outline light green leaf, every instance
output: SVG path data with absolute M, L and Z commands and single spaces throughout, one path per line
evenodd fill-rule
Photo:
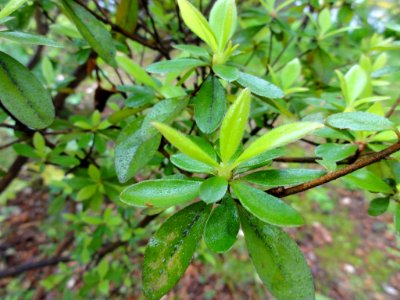
M 218 75 L 221 78 L 229 82 L 230 82 L 234 81 L 238 79 L 240 73 L 238 69 L 232 66 L 225 65 L 221 64 L 216 64 L 218 65 L 213 65 L 213 70 L 217 76 Z
M 321 170 L 305 169 L 290 169 L 274 170 L 265 170 L 252 173 L 242 178 L 242 180 L 248 182 L 267 188 L 282 186 L 287 186 L 300 184 L 317 178 L 322 176 L 326 174 L 326 172 Z
M 183 170 L 193 173 L 199 173 L 214 174 L 216 170 L 212 167 L 199 161 L 193 159 L 186 155 L 182 153 L 178 153 L 171 156 L 170 160 L 175 166 Z
M 10 15 L 18 9 L 24 4 L 28 1 L 26 0 L 9 0 L 7 3 L 0 12 L 0 19 L 4 18 Z
M 38 132 L 35 132 L 34 136 L 33 137 L 33 144 L 38 153 L 44 153 L 44 152 L 46 145 L 44 137 Z
M 209 45 L 214 52 L 218 52 L 218 44 L 215 36 L 207 21 L 201 13 L 201 12 L 196 9 L 189 1 L 185 0 L 178 0 L 178 3 L 182 18 L 185 23 L 193 33 L 194 33 L 201 39 Z
M 165 222 L 161 226 L 150 240 L 145 251 L 144 258 L 144 265 L 142 278 L 143 282 L 143 289 L 145 296 L 149 299 L 154 300 L 159 299 L 174 287 L 189 265 L 195 251 L 204 231 L 204 227 L 210 213 L 211 206 L 206 206 L 204 202 L 197 202 L 176 213 Z
M 282 86 L 285 90 L 292 86 L 295 81 L 300 77 L 301 73 L 301 66 L 300 62 L 298 58 L 294 59 L 288 63 L 286 65 L 282 70 L 280 73 L 280 81 L 282 82 Z
M 185 179 L 158 179 L 156 180 L 149 180 L 137 183 L 130 186 L 123 190 L 120 195 L 120 200 L 124 203 L 128 205 L 140 207 L 161 208 L 166 208 L 172 206 L 183 204 L 196 198 L 199 194 L 199 188 L 202 182 L 201 181 L 197 181 Z
M 64 12 L 69 19 L 74 23 L 78 30 L 82 35 L 88 43 L 99 55 L 103 60 L 115 68 L 117 65 L 115 59 L 116 50 L 114 44 L 111 34 L 101 22 L 83 7 L 77 3 L 71 0 L 61 0 L 63 6 Z
M 245 209 L 261 220 L 268 223 L 279 226 L 298 226 L 304 224 L 303 219 L 297 211 L 280 199 L 264 192 L 239 181 L 234 181 L 230 183 L 235 194 L 239 199 Z
M 161 123 L 153 122 L 153 126 L 158 129 L 169 142 L 179 150 L 183 153 L 190 157 L 194 159 L 202 162 L 211 166 L 218 167 L 217 162 L 213 159 L 196 144 L 185 135 L 176 130 L 169 126 Z
M 204 237 L 206 243 L 209 248 L 214 251 L 218 253 L 226 252 L 232 247 L 236 240 L 238 232 L 240 228 L 240 224 L 239 217 L 236 205 L 232 198 L 228 196 L 223 199 L 220 205 L 219 205 L 212 211 L 211 215 L 208 220 L 205 228 Z
M 356 131 L 381 131 L 394 128 L 394 124 L 386 118 L 378 115 L 366 112 L 348 112 L 344 113 L 340 113 L 329 116 L 326 121 L 328 125 L 336 128 L 353 130 Z
M 188 53 L 193 56 L 198 57 L 208 57 L 210 56 L 207 50 L 201 47 L 193 45 L 179 44 L 175 45 L 172 45 L 174 46 L 172 47 Z
M 240 72 L 237 81 L 241 86 L 248 88 L 252 91 L 251 92 L 257 95 L 268 98 L 280 98 L 284 97 L 284 93 L 281 89 L 269 82 L 263 79 L 256 76 Z
M 226 163 L 230 160 L 232 156 L 236 151 L 238 147 L 241 142 L 246 126 L 247 121 L 250 111 L 251 102 L 250 91 L 249 89 L 244 89 L 238 96 L 236 100 L 230 107 L 223 120 L 220 131 L 220 149 L 222 161 Z
M 344 177 L 345 181 L 350 183 L 354 185 L 359 188 L 372 192 L 380 192 L 384 193 L 389 194 L 393 192 L 391 187 L 384 181 L 379 177 L 372 172 L 365 169 L 361 169 L 354 172 Z
M 218 0 L 213 6 L 210 13 L 210 19 L 209 17 L 210 26 L 214 33 L 218 44 L 218 48 L 220 52 L 223 51 L 227 43 L 232 36 L 236 28 L 237 18 L 237 12 L 235 0 Z
M 2 38 L 10 40 L 21 43 L 26 43 L 38 45 L 43 45 L 53 47 L 62 47 L 62 45 L 57 42 L 54 41 L 47 38 L 46 37 L 35 34 L 28 33 L 16 31 L 0 31 L 0 38 Z
M 20 121 L 31 128 L 40 129 L 47 127 L 53 122 L 55 114 L 51 97 L 48 91 L 42 85 L 38 79 L 23 65 L 5 53 L 0 52 L 0 101 L 7 109 L 12 114 Z
M 185 71 L 185 70 L 207 65 L 207 63 L 201 60 L 193 58 L 177 58 L 177 59 L 162 61 L 154 63 L 150 65 L 146 68 L 147 71 L 151 73 L 164 74 L 174 72 L 180 72 L 178 73 Z
M 152 77 L 150 77 L 144 69 L 130 58 L 129 58 L 123 54 L 119 53 L 116 58 L 119 67 L 120 67 L 131 76 L 139 83 L 147 85 L 151 87 L 156 90 L 160 89 L 159 88 L 155 81 L 154 81 Z
M 221 123 L 225 113 L 226 107 L 226 94 L 224 88 L 216 77 L 210 75 L 203 83 L 200 89 L 197 94 L 193 99 L 196 123 L 202 132 L 209 134 L 215 131 Z
M 366 87 L 367 83 L 367 77 L 365 72 L 360 66 L 356 65 L 355 65 L 348 71 L 344 77 L 345 83 L 346 84 L 347 100 L 346 98 L 347 103 L 351 103 L 359 97 L 362 93 Z
M 315 130 L 323 127 L 323 125 L 319 123 L 313 122 L 297 122 L 289 124 L 283 125 L 273 129 L 262 136 L 253 142 L 239 157 L 234 164 L 235 166 L 240 163 L 252 158 L 261 153 L 268 150 L 286 145 L 300 139 L 301 138 Z
M 78 192 L 76 201 L 82 201 L 86 200 L 90 198 L 95 194 L 97 190 L 97 186 L 96 184 L 92 184 L 84 187 Z
M 356 152 L 358 148 L 356 145 L 352 144 L 341 144 L 328 143 L 320 145 L 315 149 L 315 155 L 324 159 L 325 160 L 335 162 L 340 161 L 352 155 Z
M 239 207 L 239 214 L 249 253 L 255 267 L 261 279 L 274 296 L 278 299 L 287 300 L 308 300 L 315 299 L 315 294 L 312 276 L 311 272 L 303 255 L 296 244 L 284 231 L 277 227 L 262 222 L 249 214 L 243 209 Z
M 324 36 L 326 32 L 328 32 L 331 27 L 331 17 L 330 12 L 328 8 L 325 8 L 319 13 L 318 18 L 318 23 L 320 30 L 320 35 L 323 36 Z
M 222 199 L 226 193 L 228 188 L 228 181 L 224 178 L 216 176 L 207 179 L 201 184 L 200 189 L 200 197 L 204 202 L 209 203 L 214 203 Z

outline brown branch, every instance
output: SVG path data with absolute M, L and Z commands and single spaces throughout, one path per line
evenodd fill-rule
M 394 103 L 388 112 L 386 113 L 385 117 L 388 118 L 392 116 L 396 109 L 399 104 L 400 106 L 400 96 Z
M 280 187 L 269 190 L 268 193 L 280 197 L 284 197 L 290 195 L 299 193 L 310 189 L 329 182 L 344 176 L 362 168 L 377 162 L 383 159 L 400 150 L 400 141 L 379 152 L 374 153 L 370 155 L 360 159 L 353 163 L 343 168 L 333 172 L 327 174 L 319 178 L 288 188 L 284 188 Z
M 20 171 L 24 165 L 28 160 L 28 157 L 18 156 L 17 157 L 11 166 L 6 174 L 1 178 L 0 183 L 0 195 L 6 189 L 13 180 L 13 179 L 17 177 Z

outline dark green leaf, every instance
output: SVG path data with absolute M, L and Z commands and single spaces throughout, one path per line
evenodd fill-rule
M 0 52 L 0 102 L 20 121 L 31 128 L 40 129 L 47 127 L 53 122 L 55 113 L 51 97 L 48 91 L 42 85 L 36 77 L 23 65 L 5 53 Z
M 228 187 L 228 182 L 225 178 L 219 177 L 215 176 L 217 177 L 212 177 L 206 180 L 201 184 L 200 189 L 200 198 L 207 203 L 212 203 L 216 202 L 221 199 L 222 199 L 226 192 Z
M 208 206 L 203 202 L 197 202 L 180 211 L 171 217 L 161 226 L 153 237 L 149 242 L 145 252 L 143 275 L 143 289 L 145 296 L 151 299 L 159 299 L 174 287 L 189 265 L 195 251 L 204 231 L 204 227 L 210 212 L 212 206 Z
M 325 160 L 335 162 L 340 161 L 352 155 L 356 152 L 358 148 L 356 145 L 352 144 L 341 144 L 327 143 L 325 144 L 319 145 L 315 150 L 316 157 L 317 156 L 322 158 Z
M 256 76 L 241 72 L 240 71 L 237 81 L 241 86 L 249 88 L 251 92 L 257 95 L 268 98 L 280 98 L 284 97 L 284 93 L 281 89 L 269 82 L 263 79 Z
M 330 126 L 342 129 L 347 129 L 357 131 L 379 131 L 386 130 L 394 128 L 394 124 L 389 120 L 384 117 L 374 114 L 366 112 L 348 112 L 346 113 L 340 113 L 332 115 L 327 118 L 327 122 Z
M 75 25 L 79 31 L 88 43 L 99 55 L 104 61 L 111 65 L 115 67 L 117 66 L 115 59 L 116 50 L 114 44 L 111 34 L 101 22 L 83 7 L 77 3 L 71 0 L 61 0 L 63 5 L 64 11 L 67 16 Z
M 275 225 L 282 226 L 298 226 L 303 224 L 303 220 L 300 214 L 294 209 L 278 198 L 257 189 L 248 185 L 238 181 L 233 181 L 231 186 L 235 194 L 239 199 L 243 206 L 247 210 L 262 221 Z
M 199 194 L 199 188 L 201 184 L 201 181 L 197 181 L 185 179 L 158 179 L 156 180 L 148 180 L 134 184 L 126 188 L 120 195 L 120 200 L 126 204 L 139 207 L 164 208 L 185 203 L 196 198 Z
M 239 211 L 240 218 L 245 237 L 248 250 L 254 265 L 261 279 L 275 297 L 280 300 L 310 300 L 315 299 L 315 292 L 311 272 L 303 255 L 294 241 L 282 230 L 272 225 L 266 224 L 247 213 L 244 209 L 240 208 Z
M 204 82 L 201 87 L 198 93 L 193 100 L 195 112 L 195 118 L 197 126 L 205 133 L 210 133 L 214 132 L 221 123 L 225 113 L 226 107 L 226 97 L 225 90 L 217 78 L 213 76 L 209 76 Z
M 215 170 L 214 168 L 206 164 L 199 161 L 193 159 L 186 155 L 182 153 L 177 153 L 179 154 L 172 155 L 170 159 L 173 164 L 177 167 L 183 170 L 193 173 L 201 173 L 212 174 L 216 171 Z
M 287 186 L 300 184 L 313 179 L 323 176 L 326 172 L 321 170 L 303 169 L 284 169 L 282 170 L 269 170 L 259 171 L 248 175 L 242 178 L 245 181 L 267 188 L 282 186 Z
M 388 197 L 384 197 L 380 198 L 376 198 L 371 201 L 368 210 L 368 214 L 372 216 L 378 216 L 386 212 L 389 206 L 390 200 L 390 198 Z
M 228 196 L 223 199 L 220 205 L 217 206 L 213 211 L 207 222 L 204 235 L 205 241 L 208 247 L 214 251 L 219 253 L 228 251 L 232 247 L 235 242 L 240 226 L 239 218 L 237 208 L 232 198 Z
M 193 58 L 177 58 L 179 59 L 169 60 L 154 63 L 148 66 L 146 69 L 148 72 L 153 73 L 163 74 L 173 72 L 182 72 L 182 71 L 198 67 L 207 65 L 207 63 L 201 60 Z

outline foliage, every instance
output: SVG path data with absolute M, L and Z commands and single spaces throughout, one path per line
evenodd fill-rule
M 59 262 L 58 271 L 41 280 L 42 292 L 51 290 L 68 299 L 129 294 L 131 264 L 128 255 L 113 261 L 108 255 L 122 247 L 145 257 L 142 272 L 144 296 L 158 300 L 175 286 L 189 265 L 203 239 L 210 250 L 227 255 L 235 245 L 240 227 L 243 231 L 250 257 L 262 281 L 277 299 L 315 299 L 315 290 L 310 268 L 296 243 L 282 228 L 304 225 L 304 218 L 284 197 L 308 190 L 341 177 L 347 184 L 377 194 L 368 211 L 371 216 L 393 214 L 395 229 L 400 233 L 400 208 L 398 191 L 400 186 L 399 138 L 396 91 L 400 68 L 395 56 L 400 51 L 397 6 L 384 14 L 389 20 L 384 28 L 374 28 L 373 9 L 366 1 L 280 1 L 266 0 L 237 2 L 233 0 L 201 1 L 157 1 L 0 0 L 0 126 L 15 139 L 0 146 L 0 151 L 12 146 L 16 158 L 0 168 L 0 191 L 6 196 L 23 165 L 28 163 L 35 179 L 40 178 L 50 193 L 49 218 L 43 228 L 46 235 L 57 242 L 45 249 Z M 155 218 L 159 226 L 145 250 L 138 246 L 148 239 Z M 309 157 L 285 156 L 299 147 L 310 153 Z M 68 257 L 54 247 L 57 243 L 69 245 Z M 70 279 L 82 281 L 82 285 L 69 289 Z M 382 176 L 375 166 L 386 168 Z

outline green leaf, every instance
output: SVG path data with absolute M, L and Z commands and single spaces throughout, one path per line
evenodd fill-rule
M 155 90 L 158 90 L 159 88 L 155 81 L 154 81 L 152 77 L 150 77 L 144 69 L 130 58 L 122 54 L 118 54 L 116 58 L 119 67 L 120 67 L 131 76 L 139 83 L 144 84 L 151 87 Z
M 100 181 L 101 179 L 101 175 L 100 171 L 95 165 L 91 164 L 88 169 L 88 174 L 90 178 L 91 178 L 95 181 Z
M 126 107 L 135 108 L 141 107 L 149 103 L 156 98 L 156 96 L 154 92 L 150 87 L 146 86 L 140 86 L 136 85 L 129 88 L 130 93 L 128 97 L 125 101 L 125 105 Z
M 298 140 L 308 134 L 315 130 L 323 127 L 323 125 L 319 123 L 313 122 L 296 122 L 294 123 L 286 124 L 279 127 L 273 129 L 262 136 L 253 142 L 239 157 L 235 162 L 234 165 L 248 160 L 256 156 L 265 151 L 275 148 L 280 147 Z
M 236 205 L 232 198 L 228 196 L 223 199 L 220 205 L 217 206 L 213 211 L 207 222 L 205 229 L 204 235 L 205 241 L 208 247 L 215 252 L 220 253 L 228 251 L 233 245 L 235 243 L 240 226 L 239 217 Z
M 172 206 L 183 204 L 196 198 L 199 194 L 199 188 L 201 184 L 201 181 L 197 181 L 185 179 L 157 179 L 153 180 L 148 180 L 131 185 L 123 190 L 120 195 L 120 200 L 124 203 L 128 205 L 140 207 L 161 208 L 166 208 Z
M 209 57 L 209 54 L 207 50 L 201 47 L 193 45 L 179 44 L 175 45 L 172 45 L 174 46 L 172 47 L 188 53 L 193 56 L 198 57 Z
M 7 109 L 11 113 L 20 121 L 29 127 L 36 129 L 41 129 L 47 127 L 53 122 L 55 114 L 51 97 L 48 91 L 42 85 L 38 79 L 23 65 L 5 53 L 0 52 L 0 101 Z
M 361 169 L 354 172 L 344 177 L 345 181 L 350 183 L 362 189 L 373 192 L 380 192 L 389 194 L 392 193 L 392 188 L 384 181 L 379 177 L 370 171 L 365 169 Z
M 193 58 L 177 58 L 177 59 L 161 61 L 152 64 L 147 67 L 146 70 L 151 73 L 164 74 L 174 72 L 178 72 L 180 73 L 188 69 L 197 68 L 195 67 L 203 66 L 207 65 L 207 63 L 201 60 Z
M 43 45 L 51 47 L 63 47 L 59 43 L 51 40 L 45 37 L 39 35 L 28 33 L 16 31 L 0 31 L 0 38 L 4 38 L 10 40 L 21 43 L 26 43 L 38 45 Z
M 340 113 L 329 116 L 326 121 L 328 125 L 336 128 L 353 130 L 356 131 L 381 131 L 395 128 L 394 127 L 394 124 L 386 118 L 378 115 L 366 112 L 346 112 L 344 113 Z
M 0 12 L 0 19 L 4 18 L 10 15 L 18 9 L 24 4 L 28 1 L 26 0 L 9 0 L 7 3 Z
M 121 0 L 117 8 L 116 15 L 116 24 L 128 32 L 133 33 L 136 27 L 138 18 L 138 0 Z
M 331 17 L 330 12 L 328 8 L 325 8 L 319 13 L 318 18 L 318 23 L 320 30 L 320 35 L 323 36 L 331 27 Z
M 250 111 L 251 101 L 250 92 L 248 89 L 244 89 L 238 96 L 235 102 L 231 105 L 226 114 L 223 120 L 220 131 L 220 149 L 222 161 L 226 163 L 230 160 L 232 156 L 236 151 L 241 142 L 246 126 Z
M 398 204 L 397 203 L 395 210 L 394 217 L 394 221 L 395 229 L 399 235 L 400 233 L 400 205 Z
M 95 194 L 97 190 L 97 186 L 96 184 L 92 184 L 84 187 L 78 192 L 76 200 L 78 201 L 82 201 L 86 200 L 90 198 Z
M 201 13 L 201 12 L 196 9 L 189 1 L 185 0 L 177 0 L 182 18 L 185 23 L 193 33 L 194 33 L 201 39 L 209 45 L 213 51 L 213 52 L 217 52 L 218 48 L 218 44 L 215 36 L 207 21 Z
M 297 211 L 280 199 L 257 189 L 248 185 L 238 181 L 233 181 L 231 186 L 235 194 L 239 199 L 245 209 L 261 220 L 268 223 L 279 226 L 298 226 L 304 224 L 303 219 Z
M 186 155 L 182 153 L 179 153 L 172 155 L 170 159 L 173 164 L 177 167 L 183 170 L 193 173 L 199 173 L 214 174 L 216 170 L 212 167 L 199 161 L 193 159 Z
M 390 197 L 382 197 L 380 198 L 376 198 L 371 201 L 368 210 L 368 215 L 373 216 L 378 216 L 386 212 L 389 206 L 390 201 Z
M 235 0 L 218 0 L 213 6 L 210 13 L 210 19 L 209 17 L 210 26 L 214 33 L 218 44 L 218 48 L 220 52 L 223 51 L 227 43 L 232 36 L 236 28 L 237 18 L 237 12 Z
M 271 225 L 264 223 L 250 215 L 243 209 L 239 207 L 239 213 L 243 231 L 245 236 L 246 244 L 251 258 L 259 276 L 266 286 L 277 299 L 288 300 L 306 300 L 315 299 L 315 294 L 312 276 L 311 272 L 303 255 L 294 241 L 281 229 Z
M 179 150 L 183 153 L 190 157 L 194 159 L 202 162 L 211 166 L 218 167 L 217 162 L 213 159 L 196 144 L 185 135 L 176 130 L 169 126 L 158 122 L 153 122 L 153 126 L 158 129 L 169 142 Z
M 46 145 L 44 137 L 38 132 L 35 132 L 34 136 L 33 137 L 33 144 L 38 153 L 44 153 L 44 152 Z
M 216 176 L 207 179 L 201 184 L 200 189 L 200 197 L 204 202 L 209 203 L 214 203 L 218 201 L 223 198 L 227 191 L 228 185 L 228 181 L 224 178 Z
M 325 160 L 335 162 L 343 160 L 348 157 L 352 155 L 356 152 L 358 148 L 356 145 L 352 144 L 341 144 L 328 143 L 320 145 L 315 149 L 315 155 Z
M 214 64 L 212 68 L 216 75 L 217 75 L 221 78 L 229 82 L 231 82 L 237 80 L 239 77 L 240 72 L 239 71 L 237 68 L 231 66 L 219 64 L 215 65 Z
M 237 173 L 241 173 L 246 171 L 265 166 L 266 165 L 270 164 L 273 159 L 284 155 L 284 151 L 283 148 L 277 148 L 265 152 L 258 155 L 244 162 L 239 164 L 237 167 Z
M 40 156 L 35 149 L 28 145 L 24 144 L 14 144 L 13 147 L 14 151 L 19 155 L 32 158 L 39 158 Z
M 360 66 L 356 65 L 357 66 L 354 66 L 348 71 L 344 77 L 345 82 L 346 86 L 347 97 L 346 99 L 347 103 L 351 103 L 359 97 L 362 93 L 366 87 L 367 83 L 367 77 L 365 72 Z
M 301 66 L 300 61 L 297 57 L 291 61 L 285 65 L 285 66 L 280 73 L 280 79 L 282 83 L 282 86 L 285 90 L 292 86 L 295 81 L 300 77 L 301 73 Z
M 197 95 L 193 99 L 195 116 L 195 120 L 197 125 L 202 132 L 209 134 L 215 131 L 221 123 L 225 113 L 226 107 L 226 97 L 225 90 L 217 78 L 213 76 L 209 76 L 203 83 Z
M 210 213 L 211 207 L 203 202 L 197 202 L 178 212 L 167 220 L 157 231 L 149 242 L 145 251 L 144 260 L 144 265 L 142 278 L 143 282 L 143 290 L 146 297 L 152 300 L 159 299 L 174 287 L 189 265 L 195 251 L 203 233 L 205 224 Z
M 242 86 L 250 89 L 252 93 L 263 97 L 275 99 L 273 98 L 280 98 L 284 97 L 284 93 L 281 89 L 269 82 L 253 75 L 247 74 L 239 71 L 239 76 L 237 82 Z
M 281 170 L 267 170 L 255 172 L 241 178 L 245 181 L 267 188 L 282 186 L 287 186 L 300 184 L 317 178 L 322 176 L 326 174 L 326 172 L 321 170 L 303 169 L 285 169 Z
M 156 130 L 151 124 L 152 121 L 157 120 L 168 123 L 172 121 L 176 116 L 180 114 L 187 104 L 187 100 L 177 99 L 167 99 L 159 102 L 149 110 L 143 122 L 139 119 L 129 123 L 121 132 L 117 140 L 115 151 L 115 168 L 120 182 L 126 182 L 148 163 L 152 158 L 156 152 L 159 146 L 161 137 Z
M 89 12 L 79 4 L 71 0 L 61 0 L 66 16 L 74 23 L 78 30 L 82 35 L 88 43 L 101 58 L 106 62 L 115 68 L 117 65 L 115 59 L 116 50 L 114 44 L 114 42 L 110 33 L 106 28 L 103 23 L 98 20 Z

